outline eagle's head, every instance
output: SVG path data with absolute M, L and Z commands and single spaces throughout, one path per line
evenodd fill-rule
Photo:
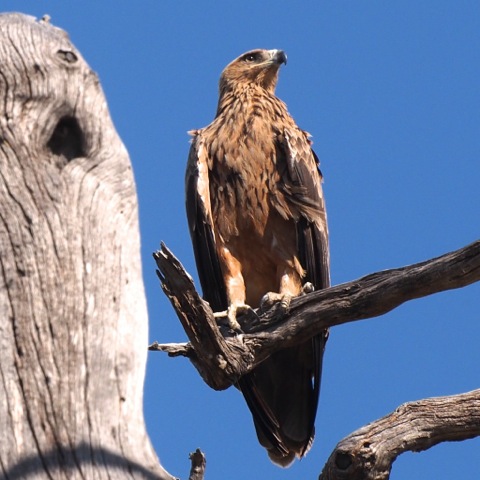
M 253 83 L 258 85 L 271 93 L 275 91 L 278 75 L 278 71 L 282 63 L 287 63 L 287 57 L 284 51 L 275 49 L 273 50 L 257 49 L 244 53 L 233 61 L 224 69 L 220 78 L 220 93 L 224 92 Z

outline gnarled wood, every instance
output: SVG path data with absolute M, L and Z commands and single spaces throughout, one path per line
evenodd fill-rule
M 186 272 L 181 264 L 167 248 L 163 243 L 162 250 L 155 253 L 154 257 L 159 268 L 157 273 L 161 281 L 163 291 L 171 301 L 184 328 L 191 342 L 191 347 L 181 352 L 177 350 L 173 355 L 180 355 L 187 354 L 206 382 L 215 389 L 224 389 L 231 385 L 242 373 L 241 367 L 243 363 L 242 355 L 246 353 L 240 342 L 227 342 L 218 327 L 209 304 L 202 299 L 196 291 L 191 277 Z M 157 343 L 150 346 L 149 350 L 159 350 L 166 349 Z M 224 335 L 229 335 L 226 329 Z
M 239 377 L 252 369 L 268 356 L 279 349 L 300 343 L 329 327 L 384 314 L 407 301 L 450 289 L 463 287 L 480 280 L 480 240 L 466 247 L 433 259 L 401 268 L 378 272 L 354 281 L 292 299 L 288 315 L 278 314 L 276 306 L 264 313 L 258 311 L 259 317 L 250 315 L 238 318 L 245 334 L 234 336 L 214 323 L 212 310 L 196 291 L 192 280 L 180 263 L 165 246 L 154 255 L 160 272 L 162 287 L 172 303 L 190 340 L 190 344 L 151 345 L 150 349 L 165 351 L 173 355 L 187 355 L 208 385 L 216 389 L 224 389 L 236 382 Z
M 163 479 L 172 478 L 159 464 L 145 430 L 142 401 L 147 339 L 147 315 L 141 274 L 136 196 L 129 158 L 112 124 L 98 79 L 62 30 L 23 14 L 0 15 L 0 333 L 0 478 L 134 478 Z
M 206 466 L 206 459 L 204 453 L 200 449 L 196 449 L 196 451 L 191 453 L 189 457 L 191 461 L 191 468 L 189 478 L 189 480 L 203 480 L 205 472 Z
M 335 448 L 324 468 L 318 480 L 388 480 L 393 463 L 398 456 L 407 451 L 418 452 L 429 448 L 441 442 L 465 440 L 480 435 L 480 389 L 455 396 L 430 398 L 401 405 L 392 413 L 357 430 L 341 441 Z

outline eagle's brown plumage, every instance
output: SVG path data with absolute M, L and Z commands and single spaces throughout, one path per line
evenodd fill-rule
M 288 298 L 299 295 L 305 282 L 311 282 L 316 289 L 329 287 L 329 262 L 327 225 L 318 160 L 312 149 L 307 133 L 298 128 L 283 102 L 274 95 L 280 65 L 287 62 L 284 52 L 277 50 L 255 50 L 242 55 L 227 66 L 221 75 L 219 88 L 220 92 L 216 117 L 209 126 L 193 132 L 186 177 L 187 212 L 197 265 L 204 296 L 215 311 L 245 306 L 258 307 L 266 292 L 275 292 Z M 282 350 L 269 358 L 249 374 L 241 378 L 238 384 L 252 413 L 259 440 L 275 463 L 286 466 L 309 450 L 314 437 L 314 424 L 318 401 L 323 353 L 328 331 L 299 346 Z

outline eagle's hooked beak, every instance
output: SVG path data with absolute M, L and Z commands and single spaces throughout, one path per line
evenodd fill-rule
M 286 53 L 282 50 L 278 50 L 274 49 L 276 50 L 271 50 L 269 51 L 271 59 L 272 62 L 281 65 L 283 62 L 286 66 L 287 62 L 287 57 Z

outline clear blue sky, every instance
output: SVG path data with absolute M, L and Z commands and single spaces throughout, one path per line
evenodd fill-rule
M 186 336 L 158 285 L 151 253 L 163 239 L 193 275 L 195 268 L 184 212 L 183 177 L 189 145 L 186 130 L 203 127 L 212 120 L 216 106 L 218 77 L 224 66 L 235 57 L 252 48 L 282 48 L 288 53 L 288 65 L 282 69 L 277 94 L 285 101 L 298 124 L 313 135 L 315 149 L 322 162 L 331 236 L 332 280 L 335 285 L 376 271 L 421 261 L 461 247 L 480 237 L 480 3 L 473 1 L 329 1 L 289 2 L 107 1 L 68 2 L 29 0 L 2 0 L 1 9 L 41 16 L 48 12 L 54 24 L 65 29 L 92 68 L 99 74 L 114 122 L 131 156 L 139 196 L 144 276 L 150 315 L 150 341 L 183 341 Z M 273 479 L 315 479 L 335 444 L 351 431 L 394 410 L 401 403 L 422 398 L 463 392 L 480 387 L 480 284 L 408 303 L 384 317 L 333 328 L 326 352 L 315 445 L 306 458 L 285 471 L 273 466 L 257 442 L 248 408 L 236 389 L 217 393 L 206 386 L 186 359 L 169 359 L 158 352 L 149 354 L 145 393 L 146 423 L 157 453 L 166 469 L 182 479 L 188 478 L 188 453 L 200 446 L 207 454 L 207 477 L 211 480 L 252 478 Z M 403 455 L 394 464 L 391 479 L 478 479 L 480 439 L 454 444 L 443 444 L 424 453 Z

